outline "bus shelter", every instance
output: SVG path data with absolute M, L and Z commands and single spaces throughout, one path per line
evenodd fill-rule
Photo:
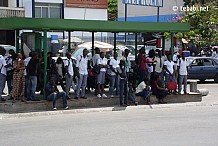
M 92 52 L 94 55 L 94 32 L 110 32 L 114 33 L 114 51 L 116 51 L 116 34 L 120 32 L 125 33 L 135 33 L 135 54 L 137 54 L 137 33 L 144 33 L 149 32 L 153 33 L 162 32 L 171 32 L 171 55 L 173 52 L 173 39 L 174 33 L 179 32 L 186 32 L 190 31 L 190 27 L 189 23 L 185 23 L 163 22 L 132 22 L 110 21 L 88 20 L 63 19 L 56 19 L 36 18 L 0 18 L 0 30 L 14 30 L 16 33 L 16 52 L 19 53 L 19 39 L 20 41 L 19 32 L 21 30 L 26 30 L 39 31 L 43 32 L 43 40 L 44 62 L 44 90 L 46 85 L 47 73 L 47 54 L 48 50 L 47 45 L 47 33 L 51 31 L 68 31 L 68 38 L 70 43 L 70 35 L 72 31 L 86 31 L 92 33 Z M 165 47 L 165 40 L 163 37 L 163 41 L 162 46 L 164 50 Z M 70 50 L 70 45 L 68 45 L 68 50 Z M 44 94 L 45 96 L 45 89 Z

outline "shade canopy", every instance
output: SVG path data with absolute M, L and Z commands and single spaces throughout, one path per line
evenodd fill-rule
M 135 33 L 152 32 L 187 32 L 191 29 L 189 23 L 185 23 L 161 22 L 132 22 L 110 21 L 88 20 L 61 19 L 57 19 L 35 18 L 0 18 L 0 29 L 3 30 L 45 30 L 66 31 L 77 31 L 98 32 L 131 32 Z
M 98 41 L 94 41 L 94 47 L 97 47 L 101 50 L 99 51 L 106 52 L 113 50 L 114 46 L 110 44 L 103 42 Z M 88 42 L 78 45 L 79 49 L 80 47 L 83 48 L 87 48 L 89 50 L 93 49 L 92 48 L 92 42 Z

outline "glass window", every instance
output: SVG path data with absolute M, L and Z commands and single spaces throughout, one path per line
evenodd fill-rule
M 61 4 L 51 3 L 35 3 L 35 12 L 36 18 L 61 18 Z
M 8 0 L 0 0 L 0 6 L 3 7 L 8 7 Z
M 202 59 L 196 59 L 192 62 L 192 66 L 203 66 L 203 64 Z
M 213 66 L 212 60 L 208 59 L 204 59 L 204 66 Z

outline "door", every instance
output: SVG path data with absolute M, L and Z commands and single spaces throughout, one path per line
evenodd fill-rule
M 195 59 L 194 59 L 190 65 L 188 71 L 189 75 L 188 76 L 189 79 L 204 79 L 203 70 L 203 66 L 204 68 L 203 64 L 203 60 L 199 58 Z

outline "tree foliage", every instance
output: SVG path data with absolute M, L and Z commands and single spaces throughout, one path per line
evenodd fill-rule
M 193 1 L 189 3 L 187 2 L 191 0 L 185 0 L 185 5 L 189 5 L 190 6 L 194 4 L 194 6 L 200 8 L 198 7 L 208 6 L 208 11 L 190 11 L 186 12 L 184 17 L 181 20 L 181 22 L 186 22 L 190 23 L 191 27 L 191 28 L 190 32 L 187 33 L 183 36 L 186 38 L 193 41 L 193 43 L 200 45 L 200 47 L 208 46 L 213 45 L 218 45 L 218 10 L 217 8 L 218 0 L 212 1 L 208 0 L 206 3 L 205 0 L 201 0 L 193 2 Z
M 117 9 L 118 5 L 117 0 L 108 0 L 108 20 L 113 21 L 117 20 L 118 8 Z

